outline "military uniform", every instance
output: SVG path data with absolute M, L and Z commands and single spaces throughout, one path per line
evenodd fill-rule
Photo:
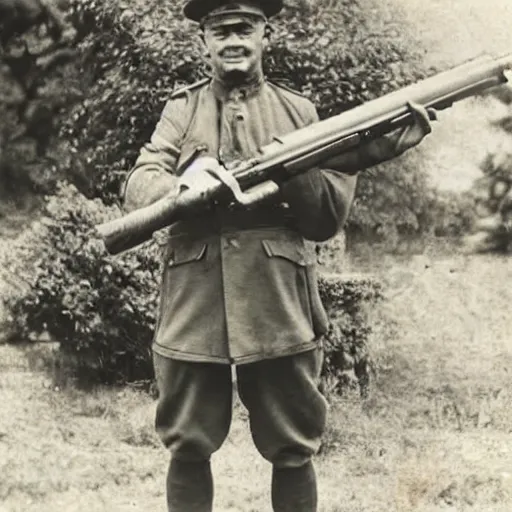
M 279 452 L 286 445 L 289 459 L 281 463 L 300 464 L 318 448 L 325 417 L 325 402 L 316 388 L 321 359 L 317 341 L 327 326 L 327 318 L 319 297 L 315 272 L 315 255 L 312 245 L 303 235 L 318 239 L 327 239 L 341 227 L 346 217 L 353 192 L 354 178 L 328 170 L 314 170 L 308 175 L 294 180 L 277 201 L 249 210 L 213 209 L 203 216 L 174 224 L 170 229 L 164 264 L 159 318 L 153 346 L 158 374 L 165 380 L 158 424 L 160 434 L 175 456 L 194 458 L 208 457 L 222 442 L 228 430 L 231 411 L 231 387 L 228 363 L 245 364 L 307 352 L 304 363 L 313 373 L 296 368 L 297 382 L 289 377 L 296 390 L 306 385 L 305 395 L 296 398 L 297 412 L 291 409 L 287 394 L 278 410 L 311 419 L 306 433 L 290 431 L 293 441 L 282 433 L 272 436 L 268 425 L 261 425 L 262 433 L 254 432 L 259 450 L 270 460 L 284 457 Z M 195 157 L 202 155 L 216 156 L 228 169 L 237 161 L 257 155 L 258 149 L 275 138 L 317 121 L 316 109 L 308 100 L 297 93 L 265 81 L 229 92 L 218 81 L 208 80 L 176 93 L 167 103 L 150 142 L 143 149 L 124 187 L 127 209 L 142 207 L 176 186 L 176 181 Z M 158 370 L 170 362 L 162 358 L 199 363 L 221 363 L 222 367 L 199 365 L 203 372 L 220 374 L 204 381 L 207 398 L 201 396 L 199 380 L 194 376 L 183 389 L 187 396 L 183 396 Z M 169 417 L 184 407 L 204 415 L 206 402 L 215 404 L 215 414 L 196 421 L 193 414 L 187 416 L 180 428 Z M 258 403 L 256 413 L 273 420 L 279 415 Z M 196 431 L 197 422 L 204 426 L 194 441 L 179 439 Z M 299 456 L 288 448 L 292 441 L 300 443 Z M 245 368 L 239 368 L 239 384 L 243 386 Z M 173 389 L 173 400 L 165 399 L 165 389 Z M 266 391 L 276 401 L 276 392 L 269 387 Z M 260 398 L 264 398 L 266 386 L 260 386 Z M 216 385 L 220 388 L 216 397 L 211 396 Z M 286 363 L 281 360 L 273 363 L 278 367 Z M 305 402 L 311 412 L 304 415 Z M 211 418 L 221 415 L 214 425 Z M 308 394 L 313 400 L 302 402 Z M 278 369 L 276 378 L 284 374 Z
M 221 363 L 247 363 L 313 349 L 326 328 L 326 315 L 319 298 L 316 281 L 314 248 L 303 235 L 323 240 L 335 234 L 344 222 L 353 190 L 353 178 L 327 170 L 316 170 L 282 194 L 282 200 L 250 210 L 236 209 L 229 211 L 214 209 L 192 221 L 178 223 L 171 227 L 166 255 L 159 320 L 153 349 L 161 355 L 182 360 Z M 205 155 L 215 156 L 229 169 L 234 162 L 256 156 L 259 148 L 278 137 L 317 120 L 315 109 L 306 98 L 266 81 L 227 93 L 219 82 L 207 81 L 177 94 L 167 103 L 150 143 L 143 148 L 126 186 L 126 202 L 130 208 L 142 206 L 154 199 L 154 188 L 146 183 L 157 182 L 156 192 L 166 191 L 190 163 L 194 156 Z M 304 220 L 295 216 L 293 207 L 304 210 Z

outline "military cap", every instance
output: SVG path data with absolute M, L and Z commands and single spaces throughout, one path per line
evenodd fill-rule
M 211 17 L 238 14 L 242 14 L 259 16 L 265 19 L 274 15 L 281 11 L 283 4 L 283 0 L 244 0 L 240 1 L 226 0 L 189 0 L 184 7 L 183 11 L 186 17 L 194 21 L 200 23 L 202 27 L 206 19 Z

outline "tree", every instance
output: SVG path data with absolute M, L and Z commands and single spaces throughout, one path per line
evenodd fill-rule
M 512 251 L 512 152 L 505 146 L 495 152 L 489 153 L 481 165 L 483 177 L 476 182 L 473 192 L 478 219 L 474 224 L 473 233 L 465 238 L 466 250 L 474 252 L 488 252 L 493 251 L 509 253 Z M 497 128 L 512 137 L 512 87 L 505 85 L 493 90 L 490 94 L 508 107 L 508 113 L 494 123 Z
M 28 192 L 38 191 L 45 193 L 50 192 L 58 177 L 57 169 L 63 154 L 62 143 L 57 139 L 58 129 L 55 121 L 59 112 L 81 96 L 80 90 L 72 86 L 70 72 L 76 54 L 73 48 L 76 33 L 65 20 L 63 12 L 54 4 L 47 0 L 0 0 L 0 31 L 1 35 L 0 72 L 0 110 L 2 114 L 0 118 L 0 195 L 5 209 L 6 199 L 18 201 Z

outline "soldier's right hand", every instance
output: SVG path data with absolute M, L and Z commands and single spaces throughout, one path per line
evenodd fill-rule
M 220 163 L 215 158 L 208 156 L 203 156 L 194 160 L 190 166 L 186 168 L 182 175 L 178 178 L 178 188 L 179 192 L 190 189 L 197 189 L 202 190 L 207 189 L 214 185 L 217 185 L 219 181 L 214 175 L 215 171 L 220 167 Z

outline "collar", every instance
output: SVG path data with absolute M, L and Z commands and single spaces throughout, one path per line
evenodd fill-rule
M 246 83 L 234 86 L 226 83 L 216 76 L 212 78 L 211 86 L 216 98 L 222 101 L 244 100 L 257 95 L 260 91 L 265 81 L 263 75 L 258 75 Z

